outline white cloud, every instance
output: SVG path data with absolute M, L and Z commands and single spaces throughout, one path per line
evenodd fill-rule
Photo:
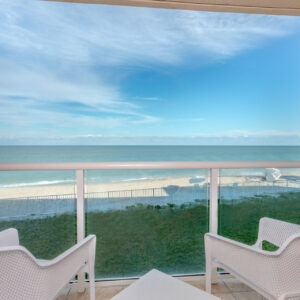
M 201 51 L 208 53 L 214 59 L 220 59 L 233 56 L 245 50 L 259 46 L 262 43 L 271 38 L 281 37 L 292 32 L 292 26 L 298 21 L 294 18 L 272 16 L 237 14 L 220 14 L 189 12 L 183 12 L 178 16 L 178 20 L 185 35 L 186 39 L 190 41 L 190 45 Z
M 102 117 L 79 115 L 61 111 L 62 112 L 55 112 L 28 108 L 26 105 L 19 104 L 14 104 L 14 102 L 10 105 L 6 105 L 6 110 L 0 110 L 0 123 L 4 123 L 10 127 L 10 131 L 18 134 L 25 135 L 32 132 L 36 134 L 40 132 L 51 132 L 58 134 L 61 132 L 80 132 L 88 130 L 94 130 L 115 128 L 121 125 L 126 119 L 126 118 L 104 116 Z M 0 128 L 0 131 L 6 131 L 6 128 Z
M 86 135 L 79 135 L 78 138 L 100 138 L 104 136 L 100 134 L 88 134 Z
M 110 85 L 106 83 L 101 82 L 101 78 L 97 78 L 94 74 L 83 69 L 79 70 L 80 75 L 75 76 L 69 72 L 61 74 L 59 69 L 57 70 L 33 65 L 27 66 L 11 61 L 0 59 L 1 70 L 0 73 L 0 96 L 7 96 L 20 97 L 36 99 L 42 102 L 45 101 L 57 101 L 76 102 L 99 108 L 99 105 L 105 106 L 122 105 L 121 101 L 121 96 L 116 87 Z
M 214 13 L 157 9 L 79 4 L 30 1 L 4 1 L 0 3 L 1 16 L 0 42 L 4 46 L 14 50 L 18 49 L 26 54 L 34 53 L 43 57 L 58 59 L 64 64 L 73 61 L 101 65 L 111 65 L 130 64 L 134 66 L 157 63 L 176 64 L 183 62 L 189 53 L 200 54 L 206 58 L 219 59 L 230 57 L 246 49 L 257 46 L 267 39 L 282 36 L 290 33 L 297 19 L 292 17 Z
M 129 121 L 131 122 L 129 123 L 136 124 L 140 124 L 151 123 L 158 122 L 160 119 L 156 117 L 144 115 L 142 115 L 141 118 Z
M 120 82 L 128 73 L 137 70 L 189 64 L 189 60 L 193 59 L 193 65 L 208 63 L 226 59 L 250 48 L 257 47 L 269 39 L 281 37 L 293 32 L 297 19 L 287 17 L 227 14 L 125 7 L 34 1 L 0 1 L 0 122 L 4 125 L 1 130 L 6 132 L 6 126 L 17 133 L 19 125 L 29 133 L 35 127 L 56 132 L 64 128 L 74 128 L 97 134 L 97 130 L 123 127 L 158 122 L 160 119 L 145 112 L 143 100 L 156 102 L 161 99 L 155 95 L 151 96 L 138 95 L 125 98 Z M 80 105 L 79 111 L 54 111 L 53 106 L 64 103 Z M 195 122 L 203 119 L 191 119 Z M 107 114 L 100 117 L 100 113 Z
M 211 133 L 204 133 L 196 134 L 195 137 L 206 137 L 227 138 L 237 138 L 241 137 L 248 138 L 252 137 L 256 138 L 273 137 L 300 137 L 300 132 L 298 131 L 291 131 L 285 132 L 287 131 L 269 130 L 256 131 L 238 130 L 233 130 L 231 131 L 215 133 L 209 134 Z
M 157 101 L 162 100 L 158 97 L 133 97 L 133 100 L 137 100 L 152 101 Z
M 98 131 L 109 130 L 121 128 L 125 128 L 129 124 L 140 124 L 157 122 L 159 119 L 151 116 L 140 114 L 109 116 L 107 114 L 97 115 L 99 114 L 86 115 L 81 113 L 77 113 L 65 111 L 54 111 L 45 109 L 35 108 L 36 105 L 40 105 L 34 100 L 21 101 L 18 99 L 8 99 L 0 97 L 0 107 L 6 108 L 0 110 L 0 134 L 5 135 L 9 135 L 13 134 L 19 137 L 24 136 L 33 136 L 43 134 L 46 139 L 48 134 L 58 135 L 59 134 L 63 135 L 67 133 L 71 135 L 78 134 L 86 136 L 86 132 L 99 137 Z

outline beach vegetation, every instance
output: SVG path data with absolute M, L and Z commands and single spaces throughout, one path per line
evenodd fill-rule
M 205 272 L 204 234 L 209 231 L 209 207 L 196 201 L 194 203 L 177 205 L 144 205 L 140 202 L 135 206 L 129 206 L 123 210 L 99 211 L 87 211 L 86 216 L 86 234 L 97 234 L 96 267 L 96 277 L 100 279 L 132 277 L 140 276 L 154 267 L 169 274 L 192 274 Z M 265 216 L 300 224 L 300 193 L 287 193 L 276 196 L 250 197 L 231 201 L 219 200 L 219 234 L 247 244 L 255 243 L 257 236 L 259 219 Z M 64 214 L 39 218 L 30 218 L 23 220 L 0 221 L 0 230 L 13 227 L 19 230 L 21 244 L 30 250 L 36 257 L 50 260 L 76 243 L 76 214 Z M 277 249 L 274 245 L 263 243 L 264 250 L 273 251 Z

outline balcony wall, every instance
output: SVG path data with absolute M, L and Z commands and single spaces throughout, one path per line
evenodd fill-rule
M 70 170 L 60 172 L 72 172 L 73 181 L 70 182 L 70 193 L 66 194 L 60 193 L 48 195 L 45 186 L 31 188 L 33 195 L 10 197 L 9 199 L 0 193 L 0 230 L 11 227 L 19 229 L 21 243 L 38 257 L 46 259 L 54 257 L 88 234 L 93 233 L 97 235 L 96 276 L 98 280 L 139 277 L 154 267 L 172 275 L 184 275 L 205 273 L 203 236 L 207 231 L 216 232 L 239 241 L 250 244 L 255 242 L 259 218 L 267 216 L 300 224 L 300 177 L 299 162 L 171 162 L 167 163 L 123 163 L 67 164 L 63 163 L 51 164 L 0 164 L 2 176 L 13 176 L 17 172 L 27 170 L 38 173 L 42 170 Z M 161 170 L 161 176 L 151 181 L 143 180 L 121 185 L 118 181 L 123 174 L 137 170 L 142 170 L 144 178 L 150 178 L 153 170 Z M 281 177 L 274 181 L 266 180 L 263 175 L 266 167 L 280 167 Z M 107 186 L 105 190 L 99 176 L 95 176 L 98 171 L 105 176 L 105 172 L 111 172 L 112 168 L 117 181 Z M 266 249 L 273 250 L 272 245 L 265 245 Z M 176 176 L 171 175 L 176 171 Z

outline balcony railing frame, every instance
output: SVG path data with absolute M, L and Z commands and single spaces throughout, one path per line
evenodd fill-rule
M 77 207 L 76 211 L 77 215 L 77 242 L 81 241 L 85 236 L 85 204 L 84 200 L 85 190 L 84 171 L 87 170 L 162 170 L 210 169 L 210 182 L 209 231 L 212 233 L 218 233 L 218 197 L 219 183 L 218 181 L 220 169 L 233 169 L 256 168 L 300 168 L 300 161 L 209 161 L 181 161 L 167 162 L 163 162 L 65 162 L 25 163 L 0 163 L 0 171 L 36 171 L 41 170 L 46 171 L 53 170 L 72 170 L 76 171 L 76 189 Z M 84 289 L 84 274 L 78 274 L 79 291 Z M 215 279 L 216 273 L 216 269 L 213 276 Z

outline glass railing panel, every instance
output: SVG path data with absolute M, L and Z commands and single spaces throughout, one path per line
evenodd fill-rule
M 255 243 L 257 238 L 258 228 L 260 218 L 265 217 L 269 217 L 298 224 L 300 224 L 300 169 L 235 169 L 226 170 L 224 169 L 220 170 L 219 184 L 219 234 L 250 245 Z M 267 249 L 271 250 L 274 248 L 270 247 Z
M 76 207 L 75 184 L 75 171 L 0 171 L 0 231 L 12 227 L 18 229 L 20 241 L 20 244 L 28 249 L 34 255 L 38 258 L 45 259 L 50 259 L 55 257 L 76 243 Z
M 96 265 L 96 278 L 105 279 L 138 277 L 155 268 L 172 275 L 205 273 L 204 244 L 203 239 L 204 233 L 208 231 L 208 200 L 209 196 L 208 171 L 204 170 L 191 170 L 187 171 L 173 170 L 164 170 L 142 171 L 137 170 L 133 171 L 86 171 L 86 224 L 87 234 L 92 233 L 97 235 Z

